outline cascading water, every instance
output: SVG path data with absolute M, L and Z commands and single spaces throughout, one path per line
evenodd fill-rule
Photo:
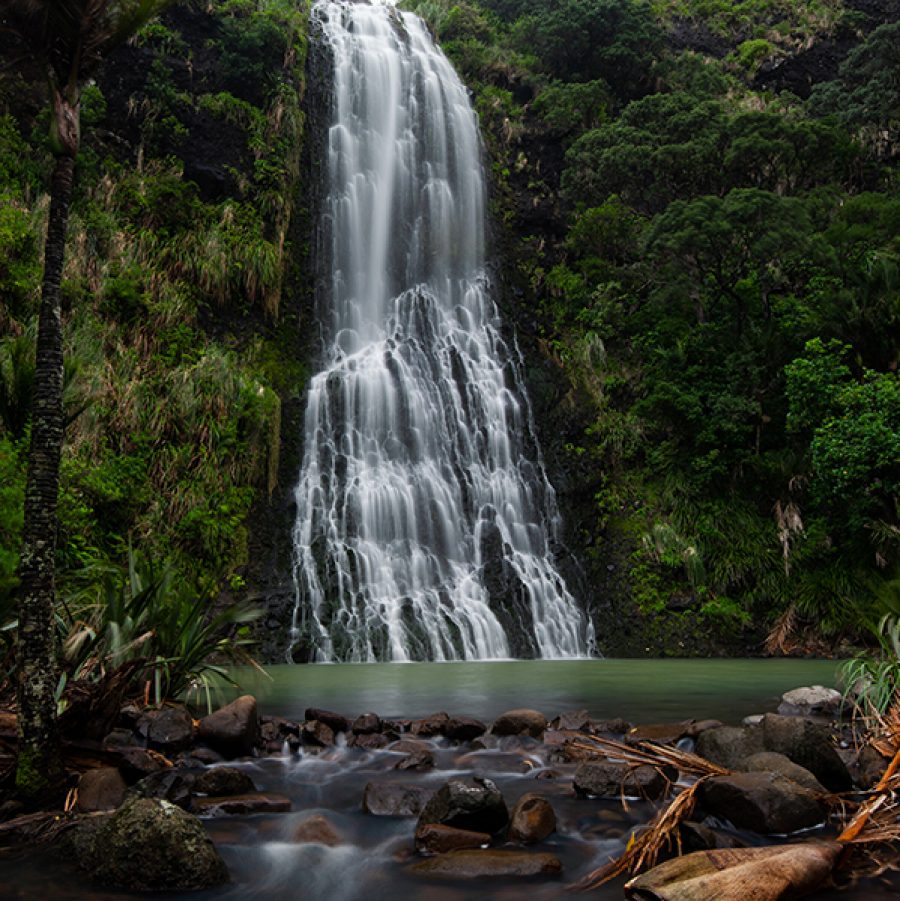
M 485 269 L 485 193 L 477 119 L 461 82 L 418 18 L 389 6 L 321 0 L 314 7 L 333 65 L 332 119 L 326 142 L 328 185 L 318 236 L 328 271 L 327 310 L 320 311 L 326 345 L 322 369 L 311 381 L 305 416 L 305 453 L 296 493 L 295 560 L 296 604 L 292 640 L 318 661 L 433 660 L 581 656 L 591 651 L 591 629 L 554 565 L 549 539 L 557 528 L 555 502 L 536 447 L 516 349 L 503 340 Z

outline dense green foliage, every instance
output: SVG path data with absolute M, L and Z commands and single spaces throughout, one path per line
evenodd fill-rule
M 188 578 L 201 598 L 240 584 L 247 559 L 247 511 L 273 491 L 278 465 L 281 403 L 302 391 L 304 372 L 295 361 L 296 323 L 286 323 L 281 301 L 292 258 L 291 229 L 298 190 L 304 117 L 301 107 L 307 39 L 307 5 L 286 0 L 231 0 L 219 4 L 180 3 L 116 54 L 87 89 L 82 102 L 83 146 L 79 159 L 63 285 L 67 431 L 60 501 L 59 573 L 64 593 L 87 573 L 122 564 L 132 540 L 156 558 L 171 558 L 172 579 Z M 50 164 L 40 84 L 10 77 L 0 80 L 0 583 L 0 613 L 15 587 L 41 265 L 38 250 L 47 215 L 46 182 Z
M 595 532 L 588 543 L 614 534 L 631 544 L 630 589 L 638 609 L 670 623 L 684 617 L 734 630 L 752 622 L 771 630 L 769 647 L 792 648 L 806 627 L 830 640 L 861 635 L 863 623 L 897 606 L 900 569 L 897 489 L 900 476 L 900 394 L 896 338 L 900 327 L 900 197 L 896 191 L 897 25 L 874 23 L 840 2 L 641 0 L 480 0 L 418 0 L 409 4 L 426 18 L 474 91 L 493 163 L 496 212 L 506 226 L 504 249 L 516 253 L 514 277 L 538 310 L 542 342 L 572 383 L 572 415 L 587 420 L 568 450 L 592 471 Z M 839 33 L 861 42 L 807 100 L 752 87 L 761 66 Z M 714 50 L 682 49 L 693 41 Z

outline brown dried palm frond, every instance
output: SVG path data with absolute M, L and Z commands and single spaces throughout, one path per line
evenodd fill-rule
M 684 773 L 697 776 L 720 775 L 727 775 L 731 772 L 693 753 L 668 746 L 659 745 L 651 742 L 642 742 L 632 745 L 602 737 L 586 735 L 571 743 L 573 747 L 583 751 L 605 757 L 612 757 L 636 765 L 646 765 L 662 769 L 668 767 L 674 767 Z
M 644 831 L 639 834 L 633 833 L 623 854 L 591 872 L 570 888 L 583 891 L 592 890 L 626 873 L 634 874 L 654 866 L 660 853 L 674 845 L 680 856 L 681 850 L 680 824 L 689 818 L 694 809 L 697 790 L 709 776 L 705 776 L 679 794 L 664 808 L 660 810 Z

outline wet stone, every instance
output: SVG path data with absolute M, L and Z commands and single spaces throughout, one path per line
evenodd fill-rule
M 490 844 L 491 836 L 486 833 L 460 829 L 440 824 L 425 824 L 417 828 L 415 836 L 416 848 L 419 852 L 437 854 L 457 850 L 480 848 Z
M 544 715 L 538 711 L 524 708 L 511 710 L 504 713 L 493 722 L 492 731 L 496 736 L 516 736 L 525 735 L 535 738 L 540 738 L 543 734 L 547 727 L 547 721 Z
M 195 792 L 212 796 L 223 796 L 238 795 L 256 791 L 256 787 L 249 775 L 242 771 L 232 767 L 212 767 L 201 773 L 195 778 L 193 787 Z
M 508 824 L 509 813 L 501 792 L 491 780 L 478 777 L 469 780 L 451 779 L 435 792 L 423 809 L 419 818 L 419 826 L 434 823 L 470 830 L 495 834 Z
M 554 809 L 547 799 L 537 794 L 529 793 L 520 798 L 511 812 L 508 836 L 512 841 L 528 844 L 541 842 L 556 830 L 556 817 Z
M 274 793 L 260 792 L 252 792 L 244 794 L 222 797 L 195 797 L 193 803 L 193 811 L 199 815 L 207 816 L 245 815 L 259 813 L 279 813 L 291 811 L 291 800 L 285 796 Z
M 433 753 L 428 750 L 419 750 L 411 753 L 396 763 L 394 768 L 403 771 L 426 771 L 434 768 L 435 760 Z
M 382 728 L 382 723 L 380 717 L 374 713 L 365 713 L 358 717 L 354 721 L 351 728 L 354 734 L 361 735 L 379 733 Z
M 355 747 L 364 750 L 380 750 L 388 747 L 391 743 L 390 739 L 386 736 L 380 733 L 366 733 L 351 736 L 347 743 L 349 747 Z
M 424 737 L 433 737 L 443 735 L 451 719 L 445 712 L 439 712 L 411 723 L 410 731 L 414 735 Z
M 389 782 L 370 782 L 365 787 L 362 804 L 364 812 L 377 816 L 404 817 L 418 817 L 433 791 L 424 785 Z
M 562 865 L 559 859 L 552 854 L 492 849 L 480 850 L 459 850 L 446 853 L 418 862 L 409 868 L 410 872 L 427 877 L 463 880 L 493 878 L 519 878 L 543 876 L 548 877 L 558 876 L 562 871 Z
M 487 725 L 482 721 L 472 717 L 451 717 L 445 726 L 444 733 L 449 740 L 456 742 L 470 742 L 482 736 L 487 730 Z
M 76 809 L 80 812 L 88 812 L 105 811 L 117 809 L 123 803 L 127 790 L 127 786 L 118 769 L 110 767 L 105 767 L 84 772 L 79 780 Z
M 671 780 L 657 768 L 649 766 L 633 767 L 627 763 L 605 760 L 596 760 L 580 763 L 576 770 L 573 783 L 577 795 L 602 798 L 635 797 L 654 799 L 662 797 L 668 789 Z M 678 775 L 669 773 L 670 778 Z
M 302 727 L 300 736 L 302 744 L 317 747 L 329 747 L 334 744 L 334 733 L 331 727 L 324 722 L 316 720 L 304 722 Z
M 298 824 L 293 835 L 293 841 L 297 843 L 305 843 L 318 844 L 330 847 L 335 847 L 344 843 L 344 839 L 334 825 L 324 815 L 312 815 Z

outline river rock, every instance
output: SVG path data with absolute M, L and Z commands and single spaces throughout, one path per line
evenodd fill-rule
M 670 780 L 657 768 L 650 766 L 633 767 L 626 763 L 607 760 L 592 760 L 580 763 L 576 770 L 573 783 L 576 793 L 581 796 L 617 798 L 623 795 L 651 799 L 661 798 L 668 788 Z
M 715 728 L 719 728 L 724 725 L 720 720 L 712 719 L 697 721 L 692 721 L 686 727 L 684 735 L 689 738 L 696 739 L 702 733 Z
M 149 748 L 169 754 L 186 749 L 191 745 L 193 738 L 193 720 L 187 709 L 180 705 L 167 705 L 157 710 L 146 713 L 139 724 L 139 731 L 146 736 Z
M 445 853 L 450 851 L 480 848 L 490 844 L 492 838 L 489 834 L 433 823 L 420 825 L 416 830 L 415 837 L 416 849 L 421 852 L 436 854 Z
M 194 774 L 190 771 L 173 768 L 152 773 L 140 780 L 128 790 L 129 797 L 144 798 L 167 801 L 183 809 L 188 809 L 191 805 L 193 790 Z
M 259 732 L 259 725 L 256 699 L 250 695 L 245 695 L 200 720 L 197 737 L 227 757 L 237 757 L 250 755 L 256 743 Z
M 556 830 L 556 817 L 554 809 L 547 799 L 534 793 L 529 793 L 522 796 L 515 805 L 510 815 L 510 822 L 508 836 L 512 841 L 528 844 L 541 842 Z
M 309 817 L 298 824 L 293 835 L 293 842 L 300 843 L 320 844 L 329 847 L 337 847 L 345 842 L 337 828 L 324 816 L 318 814 Z
M 445 712 L 440 712 L 412 722 L 410 728 L 413 735 L 424 737 L 433 737 L 446 734 L 444 733 L 450 721 L 450 717 Z
M 813 774 L 809 771 L 793 762 L 784 755 L 776 752 L 766 751 L 753 755 L 742 762 L 738 769 L 747 772 L 757 772 L 764 771 L 778 773 L 812 791 L 824 794 L 825 790 Z
M 419 816 L 431 794 L 431 788 L 422 785 L 391 782 L 370 782 L 365 787 L 362 805 L 364 812 L 375 816 L 408 817 Z
M 888 766 L 888 760 L 870 745 L 866 745 L 860 752 L 856 761 L 857 782 L 861 788 L 868 790 L 877 785 L 883 776 Z
M 832 717 L 839 715 L 842 705 L 843 698 L 839 691 L 819 685 L 798 688 L 783 694 L 777 711 L 778 715 L 793 716 L 809 716 Z
M 202 797 L 195 797 L 193 801 L 193 811 L 199 815 L 210 816 L 245 815 L 259 813 L 277 813 L 290 812 L 292 805 L 291 801 L 288 797 L 276 793 L 264 792 L 249 792 L 244 794 L 221 797 L 206 796 Z
M 118 751 L 119 763 L 119 768 L 127 783 L 134 783 L 148 775 L 173 768 L 173 763 L 164 756 L 158 752 L 141 748 L 126 748 Z
M 589 714 L 587 710 L 559 713 L 549 724 L 549 729 L 560 731 L 587 732 L 591 731 L 592 723 Z
M 347 743 L 349 747 L 356 747 L 365 750 L 379 750 L 387 747 L 391 742 L 389 737 L 381 733 L 367 733 L 363 734 L 355 734 L 351 736 Z
M 426 749 L 424 750 L 414 751 L 396 763 L 394 769 L 405 771 L 411 770 L 416 771 L 423 771 L 433 769 L 435 764 L 435 759 L 433 753 Z
M 592 724 L 592 730 L 594 734 L 603 735 L 624 735 L 633 728 L 633 724 L 621 718 L 614 718 L 605 720 L 595 721 Z
M 755 754 L 765 750 L 762 729 L 745 726 L 740 727 L 722 726 L 704 731 L 696 739 L 696 753 L 709 761 L 727 769 L 737 769 L 742 761 Z
M 303 745 L 315 747 L 329 747 L 334 744 L 335 734 L 331 727 L 322 721 L 316 720 L 312 720 L 304 723 L 301 728 L 300 738 Z
M 102 740 L 102 747 L 105 749 L 116 750 L 124 748 L 139 747 L 143 744 L 135 735 L 133 730 L 129 728 L 115 728 L 108 733 Z
M 449 718 L 444 728 L 444 735 L 453 742 L 469 742 L 483 735 L 487 730 L 486 724 L 480 720 L 473 717 L 459 716 Z
M 465 781 L 457 779 L 448 781 L 430 798 L 419 816 L 418 826 L 436 823 L 457 828 L 493 834 L 503 829 L 508 823 L 509 813 L 501 792 L 491 780 L 477 776 Z
M 352 732 L 357 735 L 379 733 L 382 728 L 382 721 L 378 715 L 370 712 L 361 715 L 354 720 L 352 724 Z
M 410 867 L 410 872 L 423 876 L 465 880 L 469 879 L 556 876 L 563 872 L 560 860 L 552 854 L 505 850 L 487 849 L 483 850 L 458 850 L 439 855 L 419 862 Z
M 127 789 L 125 781 L 117 768 L 111 767 L 105 767 L 87 771 L 79 778 L 76 808 L 81 813 L 115 810 L 123 803 Z
M 398 753 L 407 754 L 430 750 L 430 746 L 427 742 L 414 739 L 402 739 L 393 742 L 389 745 L 388 750 Z
M 826 811 L 816 794 L 779 774 L 771 772 L 749 772 L 709 778 L 699 788 L 699 799 L 703 809 L 713 815 L 727 819 L 736 826 L 764 834 L 786 834 L 817 825 L 825 819 Z
M 824 787 L 833 792 L 847 791 L 852 787 L 852 781 L 847 768 L 834 747 L 827 729 L 811 720 L 774 714 L 766 714 L 763 719 L 762 727 L 765 749 L 783 754 L 795 763 L 810 771 Z
M 346 732 L 350 732 L 350 720 L 341 714 L 326 710 L 315 708 L 307 708 L 303 717 L 307 721 L 315 720 L 325 724 L 335 733 Z
M 689 821 L 684 821 L 679 824 L 679 834 L 684 851 L 689 852 L 727 848 L 745 847 L 736 836 L 714 829 L 706 823 Z
M 496 736 L 514 736 L 525 735 L 540 739 L 547 727 L 547 721 L 544 715 L 536 710 L 526 709 L 515 709 L 504 713 L 493 722 L 492 731 Z
M 131 798 L 94 831 L 90 844 L 78 856 L 78 862 L 99 885 L 134 891 L 171 892 L 200 889 L 220 885 L 228 881 L 227 868 L 199 820 L 169 802 L 146 798 Z
M 649 741 L 661 744 L 674 744 L 687 734 L 691 721 L 686 722 L 638 725 L 630 730 L 625 737 L 627 744 L 635 744 L 645 741 Z
M 223 796 L 238 795 L 256 791 L 256 787 L 249 775 L 242 771 L 233 767 L 212 767 L 202 772 L 195 778 L 193 788 L 195 792 L 211 796 Z

